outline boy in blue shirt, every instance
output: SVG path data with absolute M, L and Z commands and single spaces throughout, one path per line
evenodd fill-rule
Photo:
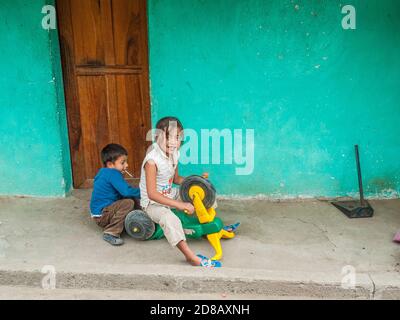
M 104 229 L 103 239 L 113 245 L 121 245 L 124 243 L 120 236 L 124 228 L 124 223 L 126 216 L 135 208 L 135 202 L 133 198 L 140 199 L 140 189 L 131 187 L 123 178 L 123 173 L 128 168 L 127 159 L 128 154 L 125 148 L 117 144 L 108 144 L 101 152 L 101 158 L 105 168 L 100 169 L 94 180 L 94 187 L 90 203 L 90 208 L 92 217 L 98 225 Z

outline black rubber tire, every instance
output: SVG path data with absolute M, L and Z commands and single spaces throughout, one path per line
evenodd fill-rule
M 125 229 L 129 236 L 137 240 L 145 241 L 149 239 L 154 233 L 156 228 L 154 223 L 146 213 L 140 210 L 134 210 L 127 215 L 125 219 Z M 135 227 L 138 230 L 134 231 Z
M 192 203 L 192 199 L 189 196 L 189 191 L 191 187 L 195 185 L 199 186 L 203 189 L 205 193 L 205 197 L 203 201 L 204 206 L 208 209 L 213 206 L 216 199 L 216 191 L 214 187 L 209 180 L 206 179 L 201 176 L 196 175 L 192 175 L 184 179 L 180 187 L 180 196 L 183 201 Z

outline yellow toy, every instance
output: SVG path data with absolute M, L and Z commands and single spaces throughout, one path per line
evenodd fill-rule
M 189 180 L 185 183 L 190 184 L 188 194 L 191 201 L 193 205 L 200 224 L 209 224 L 215 222 L 216 218 L 216 210 L 212 207 L 206 208 L 203 201 L 206 197 L 206 192 L 210 192 L 206 186 L 206 191 L 201 183 L 197 184 L 193 183 L 194 177 L 196 180 L 200 178 L 205 179 L 210 185 L 210 182 L 202 177 L 197 176 L 191 176 Z M 207 234 L 207 238 L 210 243 L 214 249 L 216 253 L 212 259 L 213 260 L 220 260 L 223 254 L 220 239 L 223 238 L 229 239 L 234 238 L 235 235 L 234 232 L 229 232 L 223 229 L 223 225 L 221 220 L 222 227 L 220 229 L 218 226 L 219 231 L 211 234 Z M 182 199 L 186 198 L 181 192 Z M 185 190 L 182 186 L 180 190 Z M 204 181 L 201 182 L 204 184 Z
M 177 210 L 173 210 L 181 221 L 188 238 L 199 238 L 205 235 L 215 251 L 215 254 L 211 260 L 220 260 L 223 255 L 221 243 L 221 238 L 230 239 L 235 237 L 234 230 L 238 225 L 232 227 L 231 232 L 224 229 L 224 225 L 221 219 L 216 216 L 216 212 L 213 207 L 216 197 L 216 192 L 214 187 L 209 180 L 201 176 L 194 175 L 186 178 L 181 185 L 180 190 L 180 196 L 183 202 L 191 202 L 194 206 L 196 215 L 191 215 Z M 125 228 L 128 234 L 132 237 L 139 240 L 147 240 L 160 239 L 164 237 L 163 231 L 159 225 L 154 223 L 142 210 L 136 210 L 128 214 L 125 221 Z

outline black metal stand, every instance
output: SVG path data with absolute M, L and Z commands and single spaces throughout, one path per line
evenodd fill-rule
M 358 145 L 355 145 L 356 162 L 357 168 L 359 188 L 360 200 L 340 201 L 332 202 L 332 204 L 350 218 L 361 218 L 372 217 L 374 212 L 373 208 L 370 205 L 364 198 L 362 180 L 361 169 L 360 165 Z

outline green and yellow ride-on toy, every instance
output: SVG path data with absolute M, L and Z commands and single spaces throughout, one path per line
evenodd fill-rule
M 216 198 L 216 190 L 210 181 L 201 176 L 194 175 L 186 178 L 181 185 L 179 190 L 182 201 L 192 203 L 195 209 L 195 215 L 189 215 L 183 212 L 173 209 L 173 211 L 181 221 L 183 228 L 187 237 L 197 239 L 206 236 L 215 251 L 215 254 L 212 260 L 220 260 L 222 257 L 222 249 L 220 239 L 225 238 L 229 239 L 235 236 L 234 232 L 229 232 L 224 229 L 224 225 L 221 219 L 216 216 L 216 210 L 212 207 Z M 125 220 L 125 231 L 133 238 L 139 240 L 149 240 L 160 239 L 164 237 L 163 231 L 159 225 L 154 223 L 143 210 L 134 210 L 128 214 Z

